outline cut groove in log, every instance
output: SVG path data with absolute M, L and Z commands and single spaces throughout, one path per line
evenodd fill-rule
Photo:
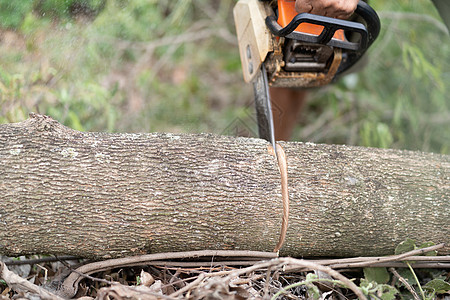
M 238 138 L 205 134 L 172 134 L 168 133 L 130 134 L 82 133 L 63 126 L 49 117 L 32 114 L 28 120 L 20 123 L 0 125 L 0 254 L 11 255 L 38 253 L 71 255 L 95 258 L 117 257 L 147 253 L 212 249 L 242 249 L 260 251 L 271 251 L 278 240 L 282 210 L 280 176 L 275 158 L 268 153 L 266 140 Z M 280 254 L 295 256 L 367 256 L 391 254 L 396 245 L 408 237 L 418 240 L 449 243 L 450 179 L 450 156 L 428 153 L 305 143 L 281 143 L 287 155 L 291 206 L 287 238 Z M 440 253 L 449 254 L 448 246 Z

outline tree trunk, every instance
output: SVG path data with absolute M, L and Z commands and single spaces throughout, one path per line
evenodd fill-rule
M 75 255 L 83 257 L 102 258 L 160 252 L 211 249 L 239 249 L 271 251 L 277 242 L 280 233 L 282 209 L 280 175 L 275 157 L 268 152 L 268 143 L 260 139 L 238 138 L 205 134 L 172 134 L 168 133 L 130 134 L 82 133 L 65 127 L 47 116 L 33 115 L 22 123 L 0 125 L 0 253 L 10 255 L 38 253 Z M 288 167 L 288 182 L 291 208 L 286 242 L 280 254 L 295 256 L 348 256 L 392 254 L 396 245 L 408 237 L 421 242 L 429 241 L 450 243 L 449 213 L 450 209 L 450 156 L 427 153 L 305 143 L 281 143 L 286 152 Z M 448 245 L 441 253 L 450 253 Z

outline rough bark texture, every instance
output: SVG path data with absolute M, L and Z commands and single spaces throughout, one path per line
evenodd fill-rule
M 259 139 L 237 138 L 204 134 L 199 135 L 159 133 L 147 134 L 122 134 L 84 133 L 72 130 L 47 117 L 32 114 L 30 119 L 20 123 L 0 125 L 0 253 L 10 255 L 33 253 L 64 254 L 100 258 L 160 252 L 208 249 L 241 249 L 271 251 L 277 242 L 281 223 L 282 205 L 279 173 L 276 160 L 268 151 L 268 142 Z M 450 242 L 449 212 L 450 208 L 450 157 L 428 153 L 304 143 L 281 143 L 287 155 L 291 209 L 286 243 L 280 254 L 296 256 L 347 256 L 392 254 L 396 245 L 407 237 L 421 241 Z M 442 253 L 450 253 L 448 246 Z

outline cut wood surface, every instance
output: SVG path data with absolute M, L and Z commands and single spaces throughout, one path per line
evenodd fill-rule
M 0 254 L 10 255 L 40 253 L 102 258 L 162 252 L 210 249 L 237 249 L 261 251 L 272 251 L 280 234 L 282 208 L 280 175 L 275 157 L 268 152 L 269 143 L 261 139 L 239 138 L 208 134 L 132 133 L 82 133 L 63 126 L 49 117 L 33 114 L 22 123 L 0 125 Z M 392 254 L 396 245 L 406 238 L 450 244 L 450 156 L 429 153 L 292 142 L 281 143 L 287 156 L 290 203 L 289 229 L 281 254 L 295 256 L 363 256 Z M 449 255 L 450 249 L 447 245 L 440 253 Z

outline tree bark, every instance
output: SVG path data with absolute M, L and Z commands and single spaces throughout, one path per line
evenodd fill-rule
M 280 232 L 282 209 L 280 175 L 276 160 L 268 151 L 268 143 L 260 139 L 226 137 L 207 134 L 172 134 L 168 133 L 130 134 L 82 133 L 63 126 L 49 117 L 32 114 L 28 120 L 20 123 L 0 125 L 0 253 L 7 255 L 42 253 L 97 258 L 115 257 L 148 253 L 210 249 L 238 249 L 271 251 L 277 242 Z M 286 242 L 280 254 L 295 256 L 363 256 L 392 254 L 396 245 L 408 237 L 421 242 L 450 243 L 449 213 L 450 209 L 450 157 L 438 154 L 344 146 L 289 142 L 281 144 L 287 153 L 288 181 L 291 208 Z M 448 245 L 441 253 L 450 254 Z

